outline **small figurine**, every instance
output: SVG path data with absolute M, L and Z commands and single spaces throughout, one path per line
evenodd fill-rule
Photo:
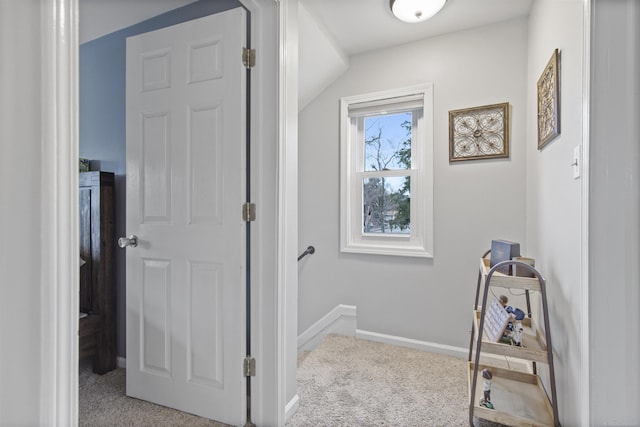
M 501 303 L 502 307 L 506 307 L 506 306 L 508 302 L 508 297 L 504 295 L 500 295 L 499 297 L 500 305 Z
M 483 385 L 484 397 L 480 401 L 480 405 L 489 409 L 494 409 L 494 407 L 490 400 L 490 393 L 491 385 L 492 373 L 489 369 L 485 368 L 481 372 L 483 379 Z
M 518 346 L 522 346 L 522 331 L 523 333 L 522 321 L 526 315 L 521 309 L 512 307 L 507 305 L 509 299 L 504 295 L 500 295 L 499 298 L 500 303 L 507 313 L 510 313 L 515 320 L 515 325 L 513 322 L 509 322 L 502 340 L 507 343 Z

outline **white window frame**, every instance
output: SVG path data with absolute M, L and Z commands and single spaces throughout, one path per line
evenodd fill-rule
M 429 83 L 411 87 L 340 98 L 341 196 L 340 252 L 433 258 L 433 85 Z M 371 233 L 363 233 L 362 185 L 364 170 L 364 150 L 358 139 L 358 116 L 377 114 L 393 111 L 404 111 L 414 108 L 420 104 L 422 108 L 422 114 L 417 121 L 417 129 L 412 127 L 411 170 L 389 171 L 389 176 L 411 176 L 411 234 Z

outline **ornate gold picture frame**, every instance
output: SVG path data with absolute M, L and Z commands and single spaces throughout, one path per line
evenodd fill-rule
M 559 52 L 556 48 L 537 82 L 538 146 L 539 150 L 560 134 L 560 101 L 559 97 L 560 93 L 559 86 Z
M 471 108 L 449 111 L 449 162 L 497 158 L 509 158 L 509 103 L 501 103 Z

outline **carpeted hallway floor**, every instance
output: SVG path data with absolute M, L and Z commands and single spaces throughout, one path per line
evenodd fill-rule
M 288 422 L 286 427 L 390 427 L 441 427 L 468 426 L 468 397 L 466 372 L 467 362 L 463 359 L 343 336 L 328 335 L 315 350 L 302 356 L 299 361 L 298 374 L 298 393 L 301 406 Z M 92 374 L 90 364 L 83 363 L 80 370 L 79 426 L 93 427 L 186 426 L 228 427 L 227 425 L 125 396 L 125 369 L 117 369 L 102 376 Z M 492 427 L 498 424 L 476 419 L 473 424 L 478 427 Z
M 298 392 L 300 399 L 300 407 L 287 424 L 287 427 L 328 426 L 401 426 L 405 427 L 448 426 L 468 426 L 468 407 L 467 362 L 463 359 L 354 338 L 328 334 L 315 350 L 300 359 L 298 373 Z M 477 419 L 475 425 L 490 426 Z
M 189 414 L 126 396 L 125 391 L 125 369 L 119 368 L 101 376 L 92 372 L 90 363 L 82 361 L 80 365 L 79 378 L 79 427 L 149 427 L 153 426 L 164 427 L 184 427 L 188 426 L 201 427 L 229 427 L 228 425 Z

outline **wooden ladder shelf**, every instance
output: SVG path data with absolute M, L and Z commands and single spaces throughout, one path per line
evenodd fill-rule
M 468 359 L 469 365 L 469 424 L 473 427 L 473 418 L 476 417 L 516 427 L 533 426 L 559 426 L 556 387 L 545 280 L 535 268 L 522 262 L 513 260 L 503 261 L 491 267 L 487 252 L 481 257 L 474 308 Z M 489 291 L 491 287 L 523 290 L 526 300 L 527 315 L 522 321 L 523 330 L 521 346 L 514 345 L 496 340 L 494 330 L 489 327 L 496 325 L 499 336 L 502 337 L 502 317 L 493 315 L 490 310 L 493 299 L 489 302 Z M 482 354 L 512 357 L 524 362 L 531 372 L 496 366 L 488 362 L 480 363 L 480 356 Z M 495 410 L 479 404 L 480 399 L 483 395 L 483 378 L 478 378 L 484 368 L 489 368 L 493 375 L 491 379 L 491 403 L 495 405 Z M 543 332 L 531 316 L 530 291 L 540 292 L 545 332 Z M 548 364 L 551 400 L 540 377 L 537 372 L 537 363 Z M 509 266 L 532 273 L 530 277 L 512 276 L 498 272 Z M 478 306 L 481 290 L 482 300 Z

